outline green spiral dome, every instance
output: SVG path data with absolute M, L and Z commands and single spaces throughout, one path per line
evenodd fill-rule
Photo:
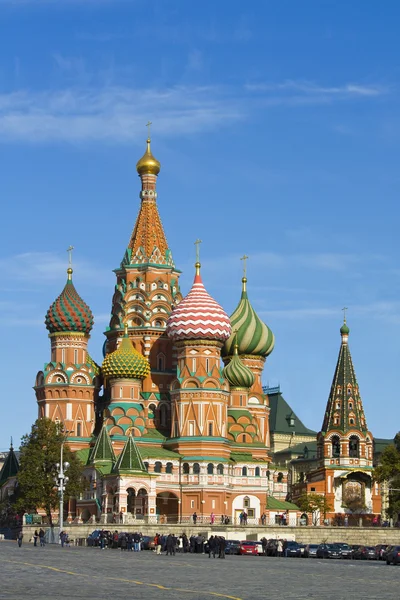
M 150 366 L 148 360 L 134 348 L 130 340 L 126 328 L 125 333 L 119 346 L 115 351 L 106 356 L 102 364 L 102 372 L 105 377 L 112 378 L 146 379 L 150 372 Z
M 238 348 L 236 344 L 234 347 L 234 353 L 232 358 L 223 370 L 223 374 L 233 388 L 244 388 L 249 389 L 254 383 L 255 377 L 252 371 L 243 363 L 238 354 Z
M 241 298 L 237 307 L 230 318 L 233 333 L 225 343 L 222 352 L 223 356 L 228 356 L 233 355 L 235 341 L 237 338 L 238 350 L 239 355 L 247 355 L 267 357 L 272 351 L 274 347 L 275 339 L 273 333 L 262 320 L 258 316 L 251 305 L 247 295 L 246 284 L 248 280 L 244 277 L 242 280 L 243 285 Z

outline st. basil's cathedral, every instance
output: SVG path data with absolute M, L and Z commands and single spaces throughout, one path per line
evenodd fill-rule
M 88 488 L 81 498 L 68 502 L 68 518 L 86 521 L 91 517 L 106 522 L 121 514 L 127 523 L 142 519 L 170 522 L 185 520 L 195 512 L 199 517 L 227 515 L 231 521 L 244 511 L 256 523 L 267 510 L 293 511 L 296 520 L 296 506 L 281 494 L 276 494 L 276 471 L 273 467 L 270 428 L 272 401 L 277 418 L 276 400 L 261 386 L 265 361 L 274 348 L 274 336 L 252 307 L 247 291 L 247 278 L 243 277 L 239 303 L 231 316 L 207 292 L 203 282 L 198 251 L 193 286 L 184 298 L 179 287 L 180 272 L 175 265 L 158 212 L 156 185 L 161 163 L 153 156 L 148 138 L 146 151 L 136 165 L 141 183 L 139 214 L 120 266 L 115 270 L 116 282 L 112 302 L 110 323 L 106 330 L 102 366 L 97 365 L 87 351 L 94 320 L 91 310 L 75 289 L 70 264 L 64 289 L 48 310 L 45 320 L 50 339 L 51 357 L 37 376 L 35 387 L 40 416 L 63 424 L 69 444 L 84 464 Z M 348 490 L 360 489 L 369 502 L 369 512 L 380 512 L 379 492 L 372 482 L 372 434 L 368 432 L 347 344 L 348 333 L 342 334 L 343 344 L 337 378 L 318 439 L 318 455 L 313 473 L 306 474 L 310 490 L 313 481 L 326 482 L 326 492 L 335 499 L 335 512 L 343 505 L 337 491 L 344 488 L 343 481 L 354 480 Z M 304 441 L 315 439 L 315 432 L 305 429 Z M 295 414 L 285 416 L 289 428 Z

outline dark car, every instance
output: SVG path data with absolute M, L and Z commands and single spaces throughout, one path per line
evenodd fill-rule
M 355 550 L 353 552 L 353 558 L 357 560 L 374 560 L 378 558 L 375 547 L 360 546 Z
M 310 558 L 316 558 L 317 556 L 317 554 L 318 544 L 307 544 L 305 550 L 305 557 Z
M 353 559 L 357 559 L 360 558 L 360 553 L 362 546 L 360 545 L 351 545 L 352 553 L 352 557 Z
M 387 551 L 386 556 L 386 564 L 388 565 L 392 564 L 396 565 L 400 563 L 400 546 L 390 546 Z
M 341 559 L 342 557 L 340 549 L 340 547 L 335 544 L 321 544 L 318 546 L 317 553 L 317 558 Z
M 225 553 L 226 554 L 234 555 L 239 554 L 239 551 L 241 543 L 240 540 L 226 540 L 226 544 Z
M 154 537 L 148 536 L 142 536 L 141 541 L 141 549 L 144 550 L 153 550 L 155 546 L 154 541 Z
M 343 559 L 351 559 L 353 556 L 353 551 L 350 545 L 349 545 L 345 543 L 335 543 L 334 545 L 338 546 L 340 548 L 341 554 Z
M 388 545 L 386 544 L 379 544 L 375 546 L 377 557 L 378 560 L 386 560 L 386 557 Z
M 300 557 L 301 555 L 301 548 L 299 544 L 296 542 L 290 541 L 286 543 L 284 550 L 284 555 L 287 557 Z

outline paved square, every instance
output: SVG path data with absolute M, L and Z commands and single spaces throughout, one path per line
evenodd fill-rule
M 138 553 L 92 548 L 63 548 L 51 544 L 42 549 L 27 543 L 20 549 L 15 542 L 0 542 L 0 599 L 13 600 L 63 598 L 75 599 L 88 598 L 102 599 L 119 598 L 163 600 L 212 600 L 216 598 L 232 600 L 259 600 L 267 598 L 291 600 L 301 600 L 307 598 L 322 598 L 326 600 L 378 600 L 399 600 L 400 567 L 388 566 L 384 563 L 356 561 L 227 556 L 225 560 L 209 559 L 207 555 L 178 554 L 174 557 L 158 556 L 148 550 Z

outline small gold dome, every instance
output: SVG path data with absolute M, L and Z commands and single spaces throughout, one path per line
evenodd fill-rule
M 151 174 L 158 175 L 160 168 L 160 162 L 152 155 L 150 145 L 151 140 L 148 137 L 147 142 L 147 148 L 144 154 L 141 159 L 137 163 L 136 168 L 139 175 L 147 174 Z

